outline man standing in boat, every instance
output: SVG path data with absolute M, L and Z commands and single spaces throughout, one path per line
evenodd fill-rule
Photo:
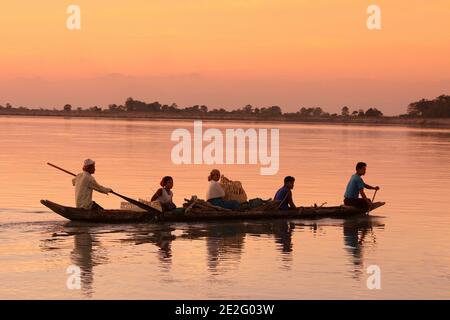
M 90 159 L 85 159 L 83 167 L 83 172 L 78 174 L 72 181 L 72 182 L 75 187 L 76 208 L 93 209 L 102 209 L 102 207 L 92 200 L 92 196 L 93 190 L 106 194 L 112 192 L 112 189 L 104 187 L 97 183 L 94 177 L 91 175 L 95 173 L 95 162 Z
M 373 187 L 365 183 L 361 177 L 366 174 L 366 170 L 367 164 L 363 162 L 358 162 L 356 166 L 356 173 L 352 175 L 347 185 L 346 191 L 344 197 L 344 204 L 348 206 L 358 207 L 364 210 L 368 210 L 372 204 L 370 199 L 368 199 L 363 189 L 377 190 L 381 189 L 377 186 Z M 361 195 L 361 198 L 358 196 Z

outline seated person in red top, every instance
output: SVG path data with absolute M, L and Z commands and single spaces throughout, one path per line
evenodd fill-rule
M 274 200 L 281 201 L 279 207 L 280 210 L 296 209 L 296 205 L 294 204 L 292 195 L 292 191 L 291 191 L 294 187 L 295 178 L 291 176 L 288 176 L 284 178 L 284 186 L 279 189 L 276 193 L 274 197 Z
M 173 187 L 174 183 L 173 178 L 169 176 L 164 176 L 161 181 L 160 184 L 162 188 L 159 188 L 155 193 L 151 199 L 151 201 L 159 201 L 163 210 L 164 211 L 168 211 L 172 210 L 176 208 L 176 206 L 173 202 L 173 193 L 171 190 Z

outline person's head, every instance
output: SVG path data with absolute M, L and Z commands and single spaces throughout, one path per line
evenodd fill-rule
M 208 181 L 212 181 L 211 180 L 215 181 L 219 181 L 220 179 L 221 174 L 219 170 L 215 169 L 213 169 L 210 173 L 210 175 L 208 177 Z
M 164 177 L 163 177 L 160 183 L 161 187 L 168 189 L 171 189 L 173 187 L 174 181 L 173 183 L 173 178 L 170 176 L 166 176 Z
M 363 162 L 358 162 L 356 166 L 356 173 L 361 176 L 365 175 L 366 171 L 367 164 Z
M 284 185 L 290 189 L 293 189 L 294 187 L 295 178 L 291 176 L 286 176 L 284 179 Z
M 94 174 L 95 172 L 95 161 L 94 161 L 90 159 L 86 159 L 83 164 L 83 171 L 85 171 L 91 174 Z

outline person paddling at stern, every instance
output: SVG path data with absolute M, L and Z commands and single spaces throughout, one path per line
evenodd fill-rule
M 169 176 L 164 176 L 161 181 L 160 184 L 162 188 L 159 188 L 155 193 L 151 199 L 151 201 L 159 201 L 163 210 L 164 211 L 168 211 L 172 210 L 176 208 L 176 206 L 173 202 L 173 193 L 171 190 L 173 187 L 174 183 L 173 178 Z
M 366 174 L 366 170 L 367 164 L 363 162 L 358 162 L 356 166 L 356 173 L 352 175 L 347 185 L 346 191 L 344 197 L 344 204 L 348 206 L 352 206 L 360 208 L 364 210 L 368 210 L 372 204 L 370 199 L 368 199 L 363 189 L 377 190 L 381 189 L 377 186 L 373 187 L 365 183 L 361 177 Z M 361 198 L 358 196 L 361 195 Z
M 72 183 L 75 188 L 76 207 L 86 209 L 103 209 L 102 207 L 92 200 L 93 190 L 106 194 L 112 192 L 112 189 L 104 187 L 97 183 L 94 177 L 91 175 L 95 173 L 95 161 L 89 159 L 85 159 L 83 167 L 83 172 L 78 174 L 72 181 Z
M 240 205 L 239 201 L 231 200 L 224 200 L 225 195 L 225 191 L 219 182 L 221 175 L 220 171 L 216 169 L 213 169 L 208 177 L 208 181 L 210 182 L 206 196 L 208 202 L 214 205 L 224 208 L 228 209 L 235 210 L 239 209 Z
M 295 209 L 296 205 L 294 204 L 292 194 L 292 190 L 294 187 L 295 178 L 291 176 L 286 176 L 284 179 L 284 186 L 279 189 L 276 193 L 273 200 L 280 201 L 279 209 L 282 210 Z

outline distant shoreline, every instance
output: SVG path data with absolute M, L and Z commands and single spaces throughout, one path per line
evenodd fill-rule
M 131 112 L 91 111 L 73 111 L 51 110 L 25 110 L 15 109 L 11 110 L 5 109 L 0 109 L 0 117 L 44 117 L 67 118 L 75 118 L 98 119 L 98 118 L 124 120 L 197 120 L 253 122 L 307 123 L 316 124 L 338 124 L 361 125 L 382 125 L 405 126 L 431 128 L 446 128 L 450 129 L 450 118 L 409 118 L 396 116 L 370 117 L 344 117 L 340 116 L 334 117 L 291 117 L 283 115 L 269 116 L 260 116 L 241 114 L 224 114 L 222 115 L 207 113 L 208 114 L 188 113 L 179 114 L 159 112 Z

